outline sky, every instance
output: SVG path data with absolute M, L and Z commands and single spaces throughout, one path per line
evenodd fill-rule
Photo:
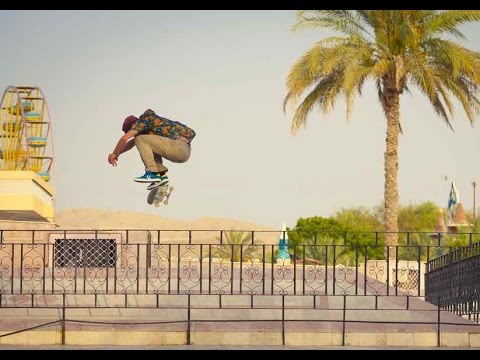
M 372 83 L 366 85 L 362 97 L 357 99 L 351 119 L 347 121 L 344 103 L 339 102 L 332 113 L 326 116 L 313 111 L 306 126 L 295 137 L 289 132 L 293 111 L 283 112 L 283 100 L 286 94 L 286 79 L 289 69 L 303 53 L 328 34 L 321 29 L 292 33 L 291 28 L 295 21 L 295 10 L 279 10 L 73 11 L 0 11 L 0 92 L 10 85 L 38 85 L 46 95 L 51 117 L 55 155 L 55 211 L 72 208 L 91 208 L 141 212 L 169 218 L 192 220 L 204 217 L 215 217 L 245 220 L 280 229 L 283 222 L 292 227 L 300 217 L 331 216 L 343 208 L 380 205 L 383 199 L 384 183 L 385 120 Z M 430 201 L 446 208 L 451 179 L 456 182 L 464 208 L 471 211 L 473 202 L 472 180 L 480 181 L 480 127 L 470 125 L 462 110 L 457 106 L 453 132 L 437 117 L 424 96 L 414 91 L 401 99 L 401 121 L 404 133 L 400 138 L 399 157 L 399 197 L 401 205 Z M 120 156 L 118 168 L 107 164 L 107 157 L 123 134 L 121 130 L 123 119 L 129 115 L 140 116 L 148 107 L 163 116 L 185 123 L 197 132 L 189 161 L 183 164 L 165 163 L 169 168 L 169 179 L 175 190 L 168 206 L 157 208 L 146 203 L 146 185 L 134 182 L 133 178 L 145 172 L 136 148 Z M 471 49 L 480 50 L 480 24 L 468 24 L 463 29 L 469 41 L 465 43 Z

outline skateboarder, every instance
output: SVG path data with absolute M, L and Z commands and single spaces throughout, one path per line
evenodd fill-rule
M 125 134 L 120 138 L 114 150 L 108 156 L 108 161 L 112 166 L 116 166 L 120 155 L 136 146 L 140 154 L 140 156 L 145 166 L 145 174 L 134 179 L 135 182 L 152 183 L 146 188 L 149 190 L 168 183 L 168 178 L 166 174 L 169 169 L 163 165 L 163 158 L 176 163 L 181 163 L 185 162 L 189 159 L 191 152 L 191 142 L 196 135 L 195 131 L 182 123 L 158 116 L 153 110 L 148 109 L 138 118 L 132 115 L 128 116 L 123 123 L 122 129 Z

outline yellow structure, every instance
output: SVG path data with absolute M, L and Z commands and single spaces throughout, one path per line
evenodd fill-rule
M 54 203 L 53 199 L 54 193 L 52 188 L 49 184 L 33 171 L 0 171 L 0 220 L 44 221 L 52 222 L 54 217 Z
M 46 99 L 41 89 L 35 86 L 8 86 L 4 92 L 1 102 L 0 113 L 0 220 L 21 221 L 37 221 L 52 222 L 54 217 L 54 191 L 52 185 L 52 173 L 54 160 L 52 135 L 50 118 Z
M 44 180 L 49 181 L 51 177 L 50 173 L 53 163 L 53 146 L 51 124 L 46 98 L 40 88 L 32 86 L 8 86 L 3 95 L 1 103 L 0 114 L 0 170 L 10 170 L 33 171 L 40 175 Z

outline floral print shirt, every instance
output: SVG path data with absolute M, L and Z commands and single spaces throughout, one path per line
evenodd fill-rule
M 143 134 L 155 134 L 173 139 L 177 139 L 182 137 L 186 139 L 189 145 L 196 135 L 195 131 L 182 123 L 158 116 L 153 110 L 149 109 L 145 111 L 133 125 L 131 129 Z

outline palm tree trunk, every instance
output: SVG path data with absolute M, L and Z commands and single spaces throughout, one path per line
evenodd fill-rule
M 398 144 L 400 127 L 399 124 L 399 97 L 399 92 L 395 89 L 390 89 L 385 90 L 384 100 L 384 104 L 387 120 L 386 143 L 386 149 L 384 161 L 385 181 L 385 189 L 384 193 L 385 209 L 384 219 L 385 225 L 385 245 L 384 254 L 386 259 L 395 259 L 395 247 L 398 242 Z

